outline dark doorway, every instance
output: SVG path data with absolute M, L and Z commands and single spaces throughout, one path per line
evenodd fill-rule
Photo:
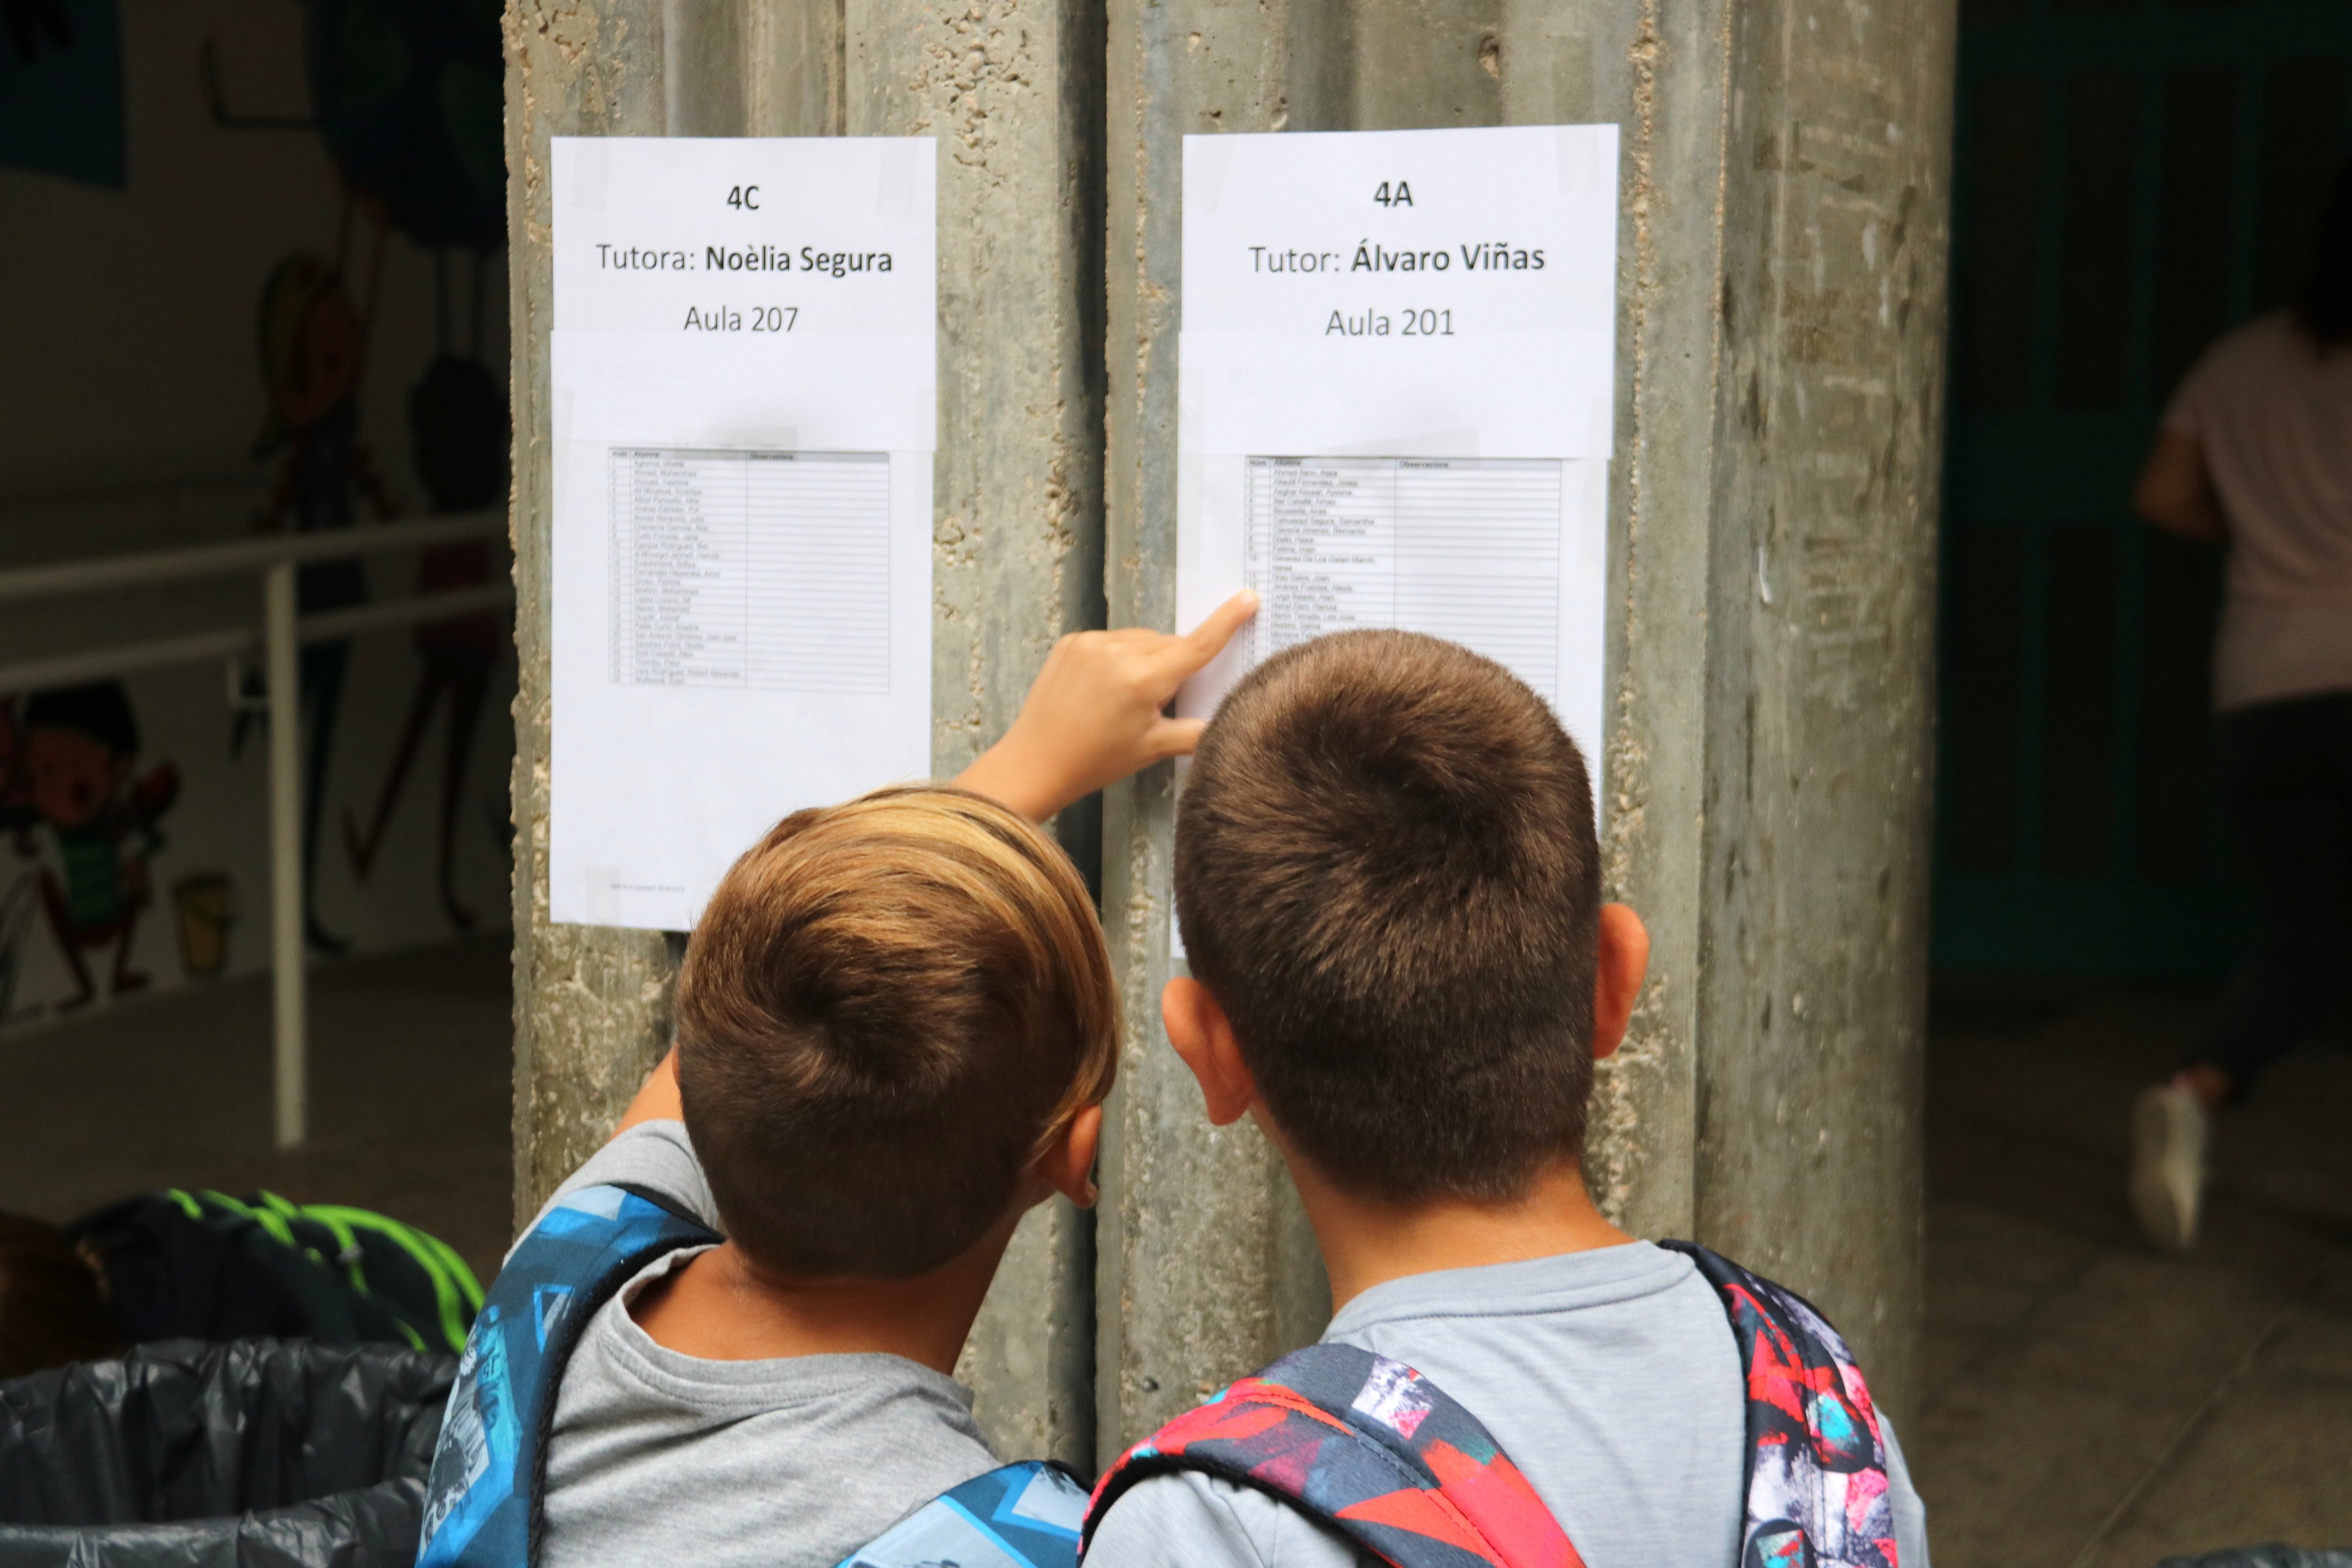
M 2188 365 L 2222 330 L 2284 301 L 2331 171 L 2352 143 L 2352 8 L 2337 1 L 1969 0 L 1962 14 L 1953 249 L 1952 392 L 1945 503 L 1935 958 L 1939 970 L 2211 977 L 2242 952 L 2251 909 L 2234 881 L 2210 770 L 2207 663 L 2221 585 L 2219 551 L 2153 534 L 2130 517 L 2127 495 L 2164 403 Z

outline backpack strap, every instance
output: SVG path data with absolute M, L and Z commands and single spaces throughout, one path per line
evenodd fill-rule
M 1076 1568 L 1087 1495 L 1084 1487 L 1064 1469 L 1053 1464 L 1032 1461 L 1007 1465 L 961 1484 L 910 1514 L 869 1545 L 844 1560 L 838 1568 L 933 1568 L 939 1564 L 1011 1564 L 1013 1568 Z
M 1192 1469 L 1265 1492 L 1339 1530 L 1357 1546 L 1396 1568 L 1581 1568 L 1581 1558 L 1528 1482 L 1478 1421 L 1410 1366 L 1343 1343 L 1322 1343 L 1294 1352 L 1171 1423 L 1123 1455 L 1100 1479 L 1087 1513 L 1087 1539 L 1126 1489 L 1152 1476 Z
M 562 1373 L 583 1328 L 598 1308 L 648 1263 L 672 1251 L 719 1242 L 720 1236 L 649 1190 L 600 1184 L 573 1191 L 551 1208 L 517 1246 L 493 1282 L 467 1338 L 427 1477 L 418 1568 L 531 1568 L 541 1545 L 548 1444 Z
M 1884 1437 L 1863 1373 L 1843 1338 L 1811 1305 L 1795 1294 L 1694 1243 L 1668 1241 L 1659 1245 L 1687 1255 L 1721 1296 L 1746 1369 L 1748 1458 L 1740 1568 L 1898 1568 Z

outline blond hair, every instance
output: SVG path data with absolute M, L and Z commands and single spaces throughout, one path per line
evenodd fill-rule
M 679 1073 L 687 1124 L 729 1235 L 755 1262 L 793 1274 L 905 1278 L 940 1267 L 969 1248 L 1007 1213 L 1029 1168 L 1082 1110 L 1106 1098 L 1115 1075 L 1118 1011 L 1107 953 L 1087 888 L 1065 853 L 1034 825 L 990 799 L 949 786 L 893 788 L 787 817 L 734 864 L 713 896 L 689 944 L 677 997 Z

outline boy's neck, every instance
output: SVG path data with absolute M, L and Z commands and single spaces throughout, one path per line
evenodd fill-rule
M 1430 1272 L 1534 1259 L 1631 1243 L 1634 1238 L 1611 1224 L 1594 1205 L 1573 1161 L 1547 1167 L 1520 1196 L 1496 1204 L 1449 1199 L 1402 1205 L 1363 1198 L 1340 1190 L 1276 1137 L 1318 1241 L 1329 1279 L 1334 1313 L 1365 1291 L 1388 1281 Z
M 813 1279 L 776 1275 L 755 1265 L 730 1240 L 698 1255 L 638 1295 L 627 1307 L 632 1318 L 658 1345 L 679 1353 L 714 1361 L 747 1361 L 834 1353 L 898 1354 L 950 1376 L 1011 1236 L 1009 1224 L 940 1269 L 906 1279 L 848 1278 Z

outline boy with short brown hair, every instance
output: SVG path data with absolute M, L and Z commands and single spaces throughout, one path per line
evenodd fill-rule
M 732 868 L 706 909 L 679 978 L 677 1010 L 682 1116 L 731 1242 L 753 1266 L 788 1275 L 902 1279 L 944 1267 L 1005 1218 L 1024 1175 L 1107 1097 L 1116 1069 L 1118 1019 L 1110 970 L 1088 891 L 1067 858 L 1034 824 L 976 793 L 936 787 L 888 790 L 787 817 Z
M 1192 975 L 1171 980 L 1161 1000 L 1169 1038 L 1199 1080 L 1213 1123 L 1254 1117 L 1285 1157 L 1323 1249 L 1336 1312 L 1324 1339 L 1162 1430 L 1108 1472 L 1089 1515 L 1089 1568 L 1534 1563 L 1631 1568 L 1796 1560 L 1895 1568 L 1927 1568 L 1923 1513 L 1889 1426 L 1834 1332 L 1799 1300 L 1704 1251 L 1634 1241 L 1595 1208 L 1580 1173 L 1594 1064 L 1622 1040 L 1647 963 L 1647 934 L 1631 909 L 1601 902 L 1591 794 L 1582 757 L 1541 699 L 1502 668 L 1454 645 L 1404 632 L 1328 636 L 1269 658 L 1231 691 L 1201 741 L 1179 805 L 1174 883 Z
M 1188 751 L 1200 727 L 1160 710 L 1255 607 L 1244 596 L 1184 638 L 1138 631 L 1086 634 L 1057 644 L 1008 734 L 951 785 L 892 789 L 785 818 L 729 871 L 692 935 L 678 988 L 677 1046 L 638 1093 L 612 1141 L 565 1183 L 509 1255 L 469 1340 L 433 1464 L 419 1564 L 567 1568 L 661 1563 L 831 1568 L 852 1553 L 879 1568 L 940 1559 L 1068 1562 L 1081 1499 L 1041 1465 L 997 1466 L 950 1373 L 1017 1222 L 1056 1192 L 1085 1205 L 1118 1030 L 1108 960 L 1084 880 L 1038 824 L 1072 801 L 1149 763 Z

